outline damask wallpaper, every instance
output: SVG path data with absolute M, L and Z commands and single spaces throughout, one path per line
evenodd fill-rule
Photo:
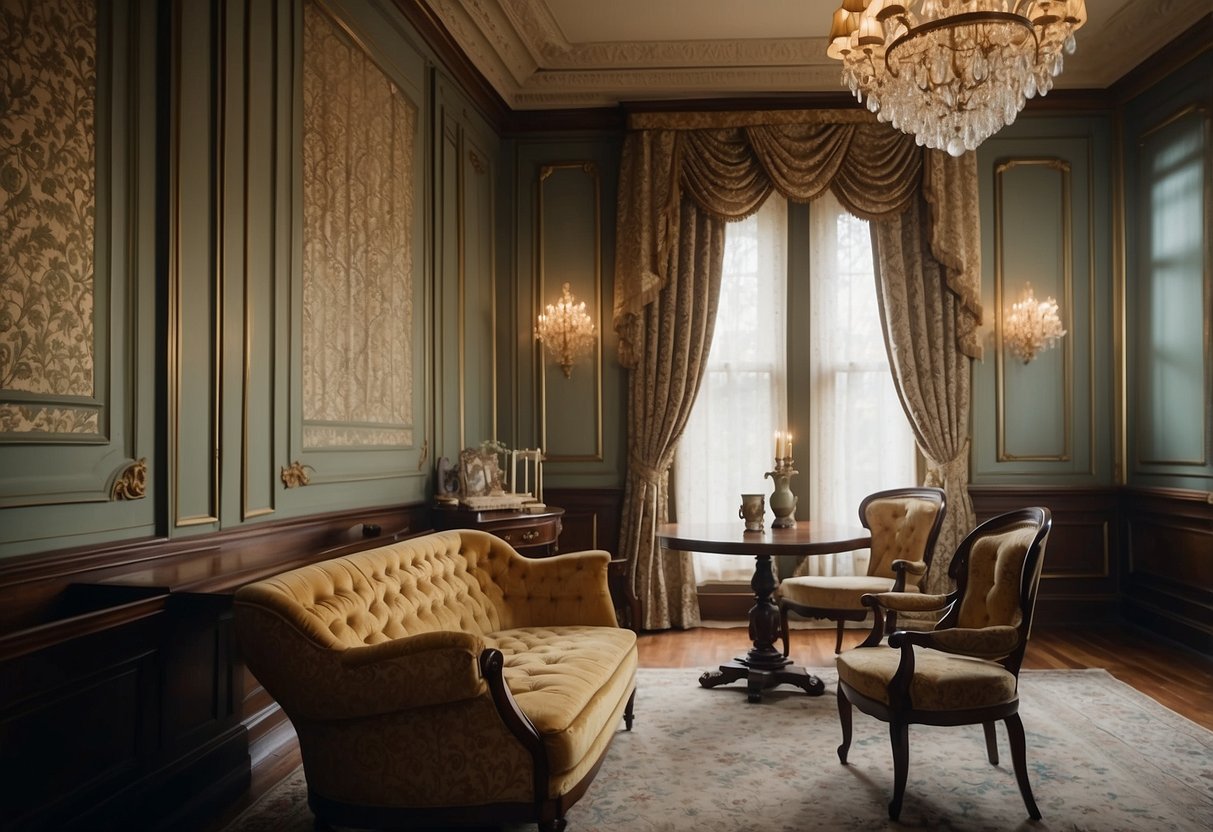
M 0 0 L 0 201 L 0 433 L 98 433 L 98 409 L 64 402 L 63 397 L 94 397 L 94 277 L 95 140 L 97 8 L 94 0 Z
M 413 286 L 411 233 L 414 214 L 414 140 L 418 110 L 314 0 L 304 3 L 303 112 L 303 442 L 305 447 L 396 446 L 412 444 L 412 372 Z

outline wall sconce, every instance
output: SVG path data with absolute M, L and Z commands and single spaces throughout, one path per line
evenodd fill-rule
M 1054 346 L 1059 339 L 1068 333 L 1063 329 L 1058 313 L 1058 305 L 1052 296 L 1040 302 L 1034 296 L 1031 284 L 1028 282 L 1021 300 L 1013 305 L 1003 316 L 1003 340 L 1009 351 L 1027 365 L 1037 354 Z
M 562 296 L 556 305 L 547 304 L 545 313 L 539 315 L 534 331 L 535 338 L 539 340 L 559 364 L 566 378 L 571 377 L 571 369 L 574 361 L 593 347 L 596 342 L 595 326 L 586 311 L 584 301 L 576 304 L 570 290 L 570 283 L 564 282 L 562 289 Z

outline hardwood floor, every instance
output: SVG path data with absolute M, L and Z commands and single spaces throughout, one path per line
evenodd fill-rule
M 1213 659 L 1125 625 L 1086 627 L 1045 625 L 1034 627 L 1023 667 L 1039 669 L 1105 668 L 1115 677 L 1206 728 L 1213 730 Z M 711 667 L 746 651 L 750 645 L 746 629 L 739 627 L 655 632 L 639 637 L 639 659 L 641 667 Z M 791 638 L 791 653 L 798 665 L 816 667 L 833 665 L 835 629 L 794 629 Z M 864 640 L 866 629 L 847 629 L 843 643 L 844 650 Z
M 1213 730 L 1213 657 L 1201 655 L 1126 625 L 1082 627 L 1052 625 L 1035 627 L 1024 662 L 1024 668 L 1104 668 L 1117 678 L 1204 727 Z M 647 633 L 638 637 L 640 667 L 689 667 L 710 669 L 750 648 L 747 630 L 742 626 Z M 297 767 L 301 763 L 297 745 L 292 745 L 254 765 L 251 787 L 241 800 L 204 827 L 204 832 L 218 832 L 241 811 Z M 833 665 L 834 629 L 795 629 L 792 634 L 792 656 L 800 666 L 821 667 Z M 867 630 L 853 629 L 844 636 L 844 650 L 863 640 Z

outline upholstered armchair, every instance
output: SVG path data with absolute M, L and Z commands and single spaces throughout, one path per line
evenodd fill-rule
M 1016 780 L 1031 819 L 1041 818 L 1027 777 L 1025 733 L 1018 712 L 1018 675 L 1028 641 L 1046 541 L 1051 528 L 1051 514 L 1046 508 L 1028 508 L 991 518 L 974 529 L 959 545 L 948 571 L 957 588 L 947 595 L 890 592 L 865 596 L 864 602 L 876 612 L 874 626 L 865 643 L 838 656 L 837 702 L 843 738 L 837 754 L 846 765 L 852 734 L 852 706 L 889 724 L 894 766 L 894 791 L 888 809 L 891 820 L 899 819 L 909 766 L 909 724 L 952 726 L 982 724 L 991 765 L 998 762 L 994 721 L 1006 723 Z M 947 610 L 932 632 L 897 631 L 887 638 L 890 649 L 882 644 L 885 611 L 925 611 Z
M 789 609 L 805 617 L 828 619 L 837 621 L 836 654 L 840 652 L 845 621 L 863 621 L 869 612 L 860 599 L 866 594 L 885 592 L 916 592 L 923 585 L 946 509 L 944 492 L 937 488 L 904 488 L 877 492 L 866 497 L 859 506 L 860 522 L 871 532 L 871 553 L 866 574 L 854 576 L 801 576 L 784 579 L 777 592 L 784 657 L 789 655 Z M 888 622 L 890 629 L 895 622 L 895 615 L 890 615 Z

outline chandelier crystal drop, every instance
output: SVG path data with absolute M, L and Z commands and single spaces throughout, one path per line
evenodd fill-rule
M 570 283 L 564 282 L 562 289 L 562 295 L 557 304 L 546 304 L 545 313 L 539 315 L 534 331 L 535 336 L 559 364 L 566 378 L 571 377 L 572 364 L 582 354 L 589 351 L 596 343 L 595 325 L 586 310 L 585 302 L 576 303 L 570 291 Z
M 1049 93 L 1063 66 L 1063 53 L 1075 52 L 1074 32 L 1087 21 L 1084 0 L 845 0 L 834 15 L 827 55 L 843 62 L 842 83 L 882 121 L 916 137 L 918 144 L 960 156 L 1015 120 L 1028 98 Z

